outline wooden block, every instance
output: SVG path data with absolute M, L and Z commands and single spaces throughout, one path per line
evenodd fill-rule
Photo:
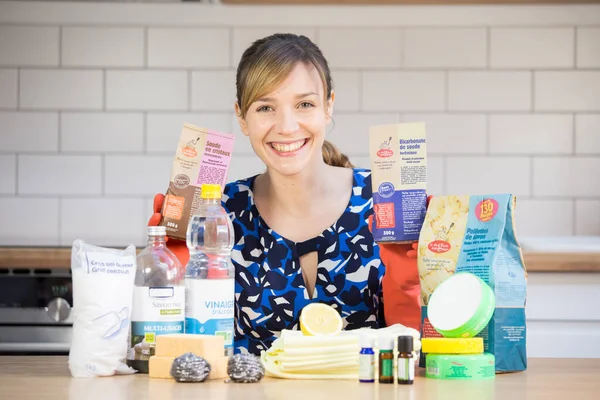
M 170 372 L 171 367 L 175 357 L 167 357 L 151 356 L 149 360 L 149 377 L 151 378 L 172 379 Z
M 227 368 L 229 357 L 221 357 L 211 360 L 207 360 L 211 366 L 211 371 L 208 378 L 209 380 L 216 379 L 223 379 L 228 378 Z
M 191 352 L 208 360 L 214 360 L 224 356 L 224 338 L 221 336 L 206 335 L 186 334 L 165 334 L 156 336 L 155 356 L 166 357 L 178 357 L 188 352 Z

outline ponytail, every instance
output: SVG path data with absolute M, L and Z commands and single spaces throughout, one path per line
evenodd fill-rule
M 325 140 L 322 147 L 322 152 L 325 163 L 331 166 L 349 168 L 354 168 L 354 166 L 346 155 L 340 152 L 335 145 L 330 142 Z

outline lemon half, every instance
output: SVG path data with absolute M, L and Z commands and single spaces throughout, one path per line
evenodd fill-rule
M 326 304 L 320 303 L 314 303 L 306 306 L 302 309 L 300 317 L 300 327 L 303 334 L 307 336 L 333 336 L 338 334 L 342 331 L 343 323 L 342 319 L 338 312 L 332 307 Z

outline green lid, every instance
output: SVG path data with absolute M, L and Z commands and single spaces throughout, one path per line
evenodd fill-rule
M 435 289 L 430 298 L 427 310 L 427 316 L 433 328 L 443 336 L 449 338 L 468 338 L 473 337 L 480 333 L 489 322 L 493 314 L 495 306 L 495 299 L 493 290 L 481 279 L 475 275 L 467 272 L 459 272 L 446 279 Z

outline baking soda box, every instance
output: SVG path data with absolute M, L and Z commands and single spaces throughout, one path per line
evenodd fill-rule
M 184 124 L 180 137 L 172 168 L 170 181 L 163 205 L 160 226 L 166 227 L 168 237 L 180 240 L 186 240 L 187 226 L 190 219 L 194 214 L 201 203 L 201 184 L 219 184 L 223 190 L 226 181 L 234 144 L 234 135 L 197 127 L 190 124 Z
M 425 125 L 421 123 L 403 123 L 397 124 L 374 126 L 370 128 L 370 153 L 373 200 L 375 215 L 372 228 L 374 240 L 378 242 L 412 243 L 418 241 L 426 212 L 426 200 L 427 162 Z

